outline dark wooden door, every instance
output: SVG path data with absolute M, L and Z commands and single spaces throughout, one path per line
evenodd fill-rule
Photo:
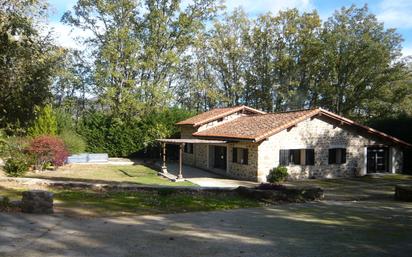
M 214 168 L 217 168 L 226 170 L 227 161 L 226 151 L 226 147 L 218 146 L 214 146 Z
M 386 147 L 368 147 L 367 152 L 367 172 L 369 173 L 373 173 L 388 172 L 389 170 L 389 149 Z

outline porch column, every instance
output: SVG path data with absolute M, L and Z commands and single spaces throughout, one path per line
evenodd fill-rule
M 182 171 L 183 167 L 183 151 L 185 143 L 183 143 L 179 145 L 179 172 L 177 178 L 178 179 L 183 179 Z
M 163 161 L 161 169 L 163 173 L 168 173 L 167 169 L 166 158 L 166 143 L 162 143 L 162 159 Z

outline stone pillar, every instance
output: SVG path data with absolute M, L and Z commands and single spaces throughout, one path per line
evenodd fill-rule
M 162 165 L 161 169 L 163 173 L 168 173 L 167 168 L 166 150 L 166 143 L 162 143 Z
M 183 179 L 182 171 L 183 167 L 183 152 L 184 146 L 185 144 L 183 143 L 179 145 L 179 172 L 177 178 L 178 179 Z
M 29 213 L 48 214 L 53 213 L 53 193 L 47 191 L 39 190 L 29 190 L 31 191 L 26 191 L 22 193 L 22 197 L 21 206 L 22 212 Z

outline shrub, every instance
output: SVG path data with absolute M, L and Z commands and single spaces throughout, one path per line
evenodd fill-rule
M 63 141 L 66 148 L 69 152 L 71 154 L 76 154 L 85 152 L 86 148 L 86 143 L 81 136 L 74 132 L 69 130 L 64 130 L 59 136 Z
M 18 154 L 6 160 L 4 168 L 5 173 L 9 176 L 14 177 L 18 177 L 22 176 L 28 171 L 29 167 L 29 163 L 28 158 L 26 155 L 22 154 Z
M 67 158 L 69 154 L 65 147 L 63 140 L 57 137 L 53 136 L 48 136 L 44 135 L 33 139 L 30 144 L 27 148 L 27 152 L 33 156 L 35 163 L 37 169 L 43 170 L 48 164 L 52 164 L 56 170 L 57 166 L 58 167 L 63 165 Z
M 57 120 L 52 108 L 53 107 L 49 104 L 42 108 L 36 106 L 35 109 L 37 117 L 33 125 L 28 131 L 30 135 L 34 137 L 42 135 L 56 135 L 57 133 Z
M 154 111 L 139 117 L 135 116 L 127 118 L 120 118 L 101 112 L 96 111 L 87 113 L 80 121 L 77 131 L 87 141 L 87 146 L 86 150 L 89 152 L 106 152 L 110 156 L 125 157 L 154 145 L 155 139 L 173 136 L 179 132 L 175 123 L 193 114 L 192 113 L 178 108 L 165 108 L 164 110 Z
M 267 180 L 271 183 L 279 183 L 285 181 L 288 175 L 287 168 L 283 166 L 278 166 L 278 167 L 271 169 L 269 175 L 267 176 Z

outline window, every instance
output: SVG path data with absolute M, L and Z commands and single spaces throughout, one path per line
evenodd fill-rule
M 232 162 L 235 163 L 243 164 L 247 165 L 248 163 L 248 149 L 240 148 L 233 147 L 232 158 Z
M 184 152 L 186 153 L 193 154 L 193 144 L 191 143 L 186 143 L 184 146 Z
M 280 160 L 280 165 L 287 165 L 291 164 L 298 165 L 314 165 L 314 161 L 315 157 L 314 149 L 281 149 L 279 154 Z
M 316 164 L 314 162 L 314 149 L 305 149 L 305 165 L 312 165 Z
M 341 164 L 346 163 L 346 149 L 344 148 L 332 148 L 330 149 L 329 150 L 329 156 L 328 160 L 329 164 Z

